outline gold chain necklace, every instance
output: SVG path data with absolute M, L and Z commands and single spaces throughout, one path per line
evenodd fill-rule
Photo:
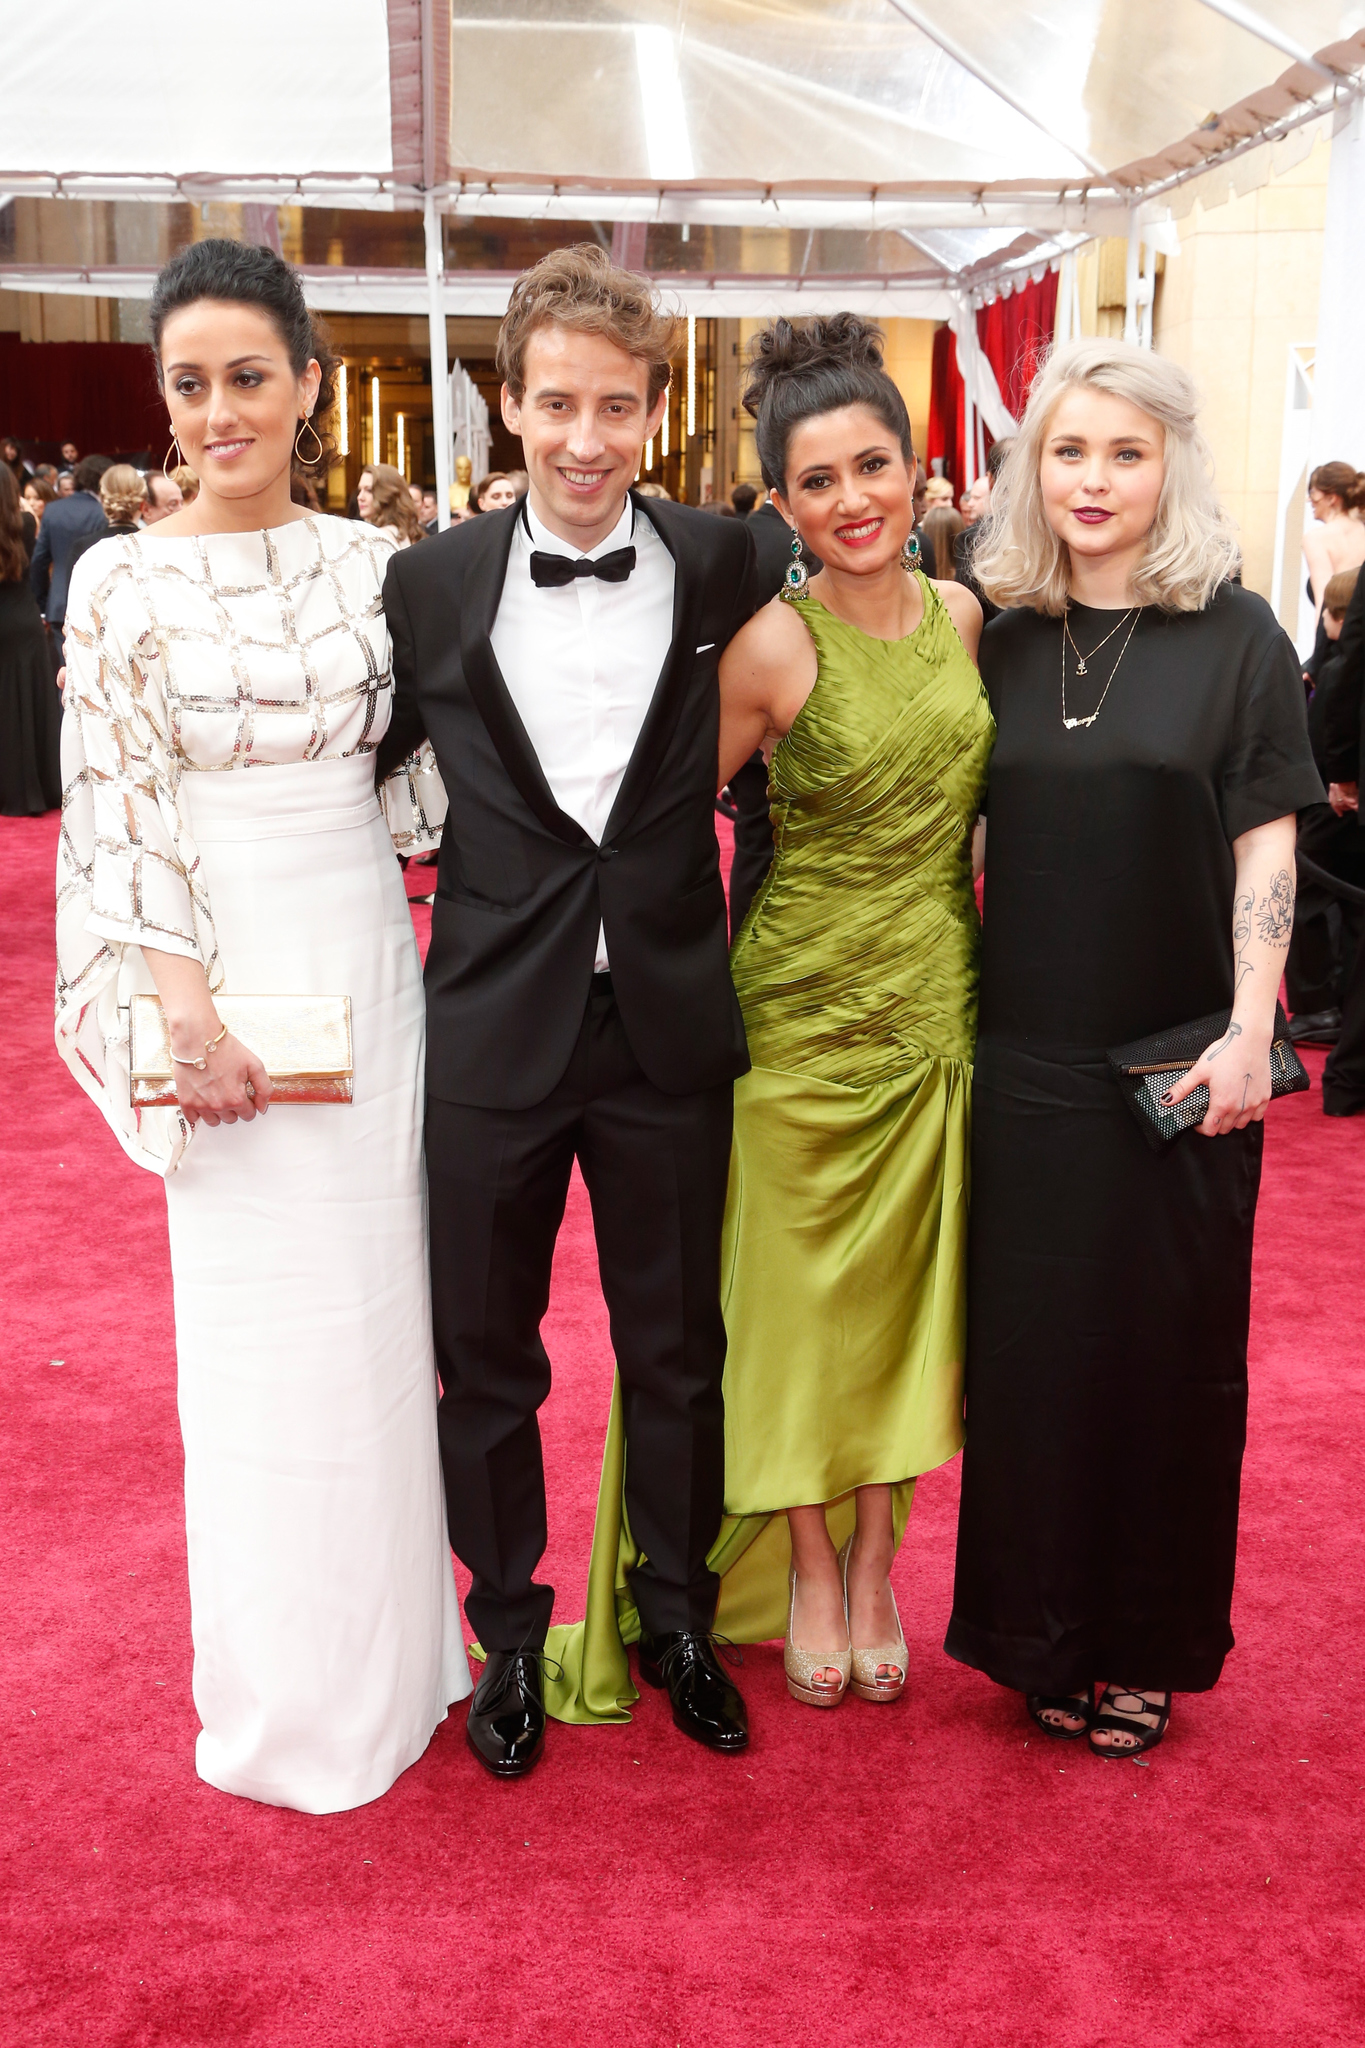
M 1117 624 L 1096 646 L 1088 657 L 1082 657 L 1081 653 L 1069 631 L 1069 615 L 1064 613 L 1064 635 L 1069 641 L 1076 658 L 1076 673 L 1078 677 L 1086 675 L 1088 671 L 1087 664 L 1117 632 L 1121 631 L 1133 608 L 1129 608 L 1120 618 Z
M 1071 730 L 1093 726 L 1099 716 L 1115 676 L 1141 616 L 1141 607 L 1133 608 L 1129 627 L 1094 711 L 1085 718 L 1067 716 L 1066 706 L 1066 647 L 1070 644 L 1076 656 L 1076 672 L 1079 677 L 1088 672 L 1086 659 L 1082 658 L 1070 633 L 1067 617 L 1063 616 L 1063 630 L 1061 681 L 1061 709 L 1064 729 Z M 1091 652 L 1088 659 L 1092 661 L 1101 648 L 1122 628 L 1129 614 L 1125 613 L 1118 623 Z

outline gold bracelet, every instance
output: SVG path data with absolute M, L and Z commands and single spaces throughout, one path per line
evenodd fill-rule
M 201 1072 L 207 1071 L 208 1056 L 223 1040 L 227 1034 L 228 1027 L 224 1024 L 219 1033 L 214 1039 L 205 1042 L 203 1057 L 183 1057 L 175 1055 L 172 1049 L 170 1056 L 174 1063 L 185 1065 Z

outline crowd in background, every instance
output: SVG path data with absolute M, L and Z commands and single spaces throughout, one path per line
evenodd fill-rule
M 19 439 L 0 435 L 0 461 L 14 477 L 20 496 L 21 521 L 33 592 L 60 656 L 65 587 L 73 561 L 96 537 L 148 527 L 179 510 L 197 494 L 197 481 L 189 468 L 146 468 L 98 454 L 82 457 L 74 442 L 61 443 L 61 463 L 25 459 Z M 962 493 L 956 510 L 952 481 L 922 472 L 916 497 L 916 535 L 925 572 L 942 580 L 961 580 L 981 596 L 970 569 L 971 536 L 989 504 L 991 487 L 1009 444 L 1002 440 L 990 449 L 985 473 Z M 395 532 L 401 545 L 411 545 L 439 530 L 439 500 L 435 485 L 409 481 L 395 466 L 371 463 L 362 473 L 344 514 Z M 468 458 L 459 457 L 450 496 L 451 525 L 512 504 L 527 489 L 524 471 L 493 471 L 473 481 Z M 708 510 L 754 523 L 759 546 L 781 516 L 758 485 L 740 481 L 725 498 L 709 501 Z M 293 482 L 294 501 L 324 511 L 313 475 L 300 466 Z M 50 521 L 43 544 L 43 523 L 50 507 L 75 499 L 82 502 Z M 669 498 L 665 485 L 647 481 L 638 487 L 642 496 Z M 1365 526 L 1359 526 L 1363 555 L 1365 551 Z
M 1313 470 L 1307 498 L 1312 519 L 1302 545 L 1317 622 L 1315 647 L 1304 667 L 1312 744 L 1330 802 L 1300 820 L 1298 914 L 1285 977 L 1295 1041 L 1333 1047 L 1332 1068 L 1353 1099 L 1365 1088 L 1365 840 L 1360 830 L 1361 706 L 1365 671 L 1365 474 L 1338 460 Z M 145 468 L 61 443 L 59 462 L 26 459 L 17 437 L 0 434 L 0 815 L 35 815 L 60 803 L 60 704 L 53 686 L 62 662 L 66 594 L 74 562 L 99 539 L 153 526 L 194 498 L 198 481 L 188 467 Z M 949 478 L 920 471 L 915 498 L 915 535 L 926 574 L 971 588 L 988 620 L 995 612 L 973 573 L 973 549 L 1010 441 L 993 443 L 981 475 L 959 494 Z M 345 515 L 395 532 L 400 546 L 414 545 L 439 530 L 437 490 L 384 463 L 365 468 Z M 741 481 L 708 509 L 749 524 L 761 560 L 784 569 L 792 548 L 791 530 L 765 492 Z M 513 504 L 527 487 L 524 471 L 494 471 L 475 481 L 467 458 L 459 457 L 449 498 L 452 524 Z M 322 510 L 313 476 L 301 467 L 292 483 L 295 501 Z M 667 498 L 664 485 L 646 482 L 642 495 Z M 820 564 L 801 550 L 810 574 Z

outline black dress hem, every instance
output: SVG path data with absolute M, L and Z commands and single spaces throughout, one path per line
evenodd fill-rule
M 1108 1628 L 1063 1646 L 1020 1638 L 1005 1638 L 953 1616 L 944 1643 L 945 1654 L 991 1678 L 995 1683 L 1024 1694 L 1062 1695 L 1079 1692 L 1091 1683 L 1115 1681 L 1153 1691 L 1196 1693 L 1212 1690 L 1219 1681 L 1226 1656 L 1233 1645 L 1231 1630 L 1222 1647 L 1171 1649 L 1166 1628 L 1160 1645 L 1137 1632 L 1120 1636 Z

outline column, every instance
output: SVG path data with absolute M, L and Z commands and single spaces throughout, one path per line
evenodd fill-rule
M 1365 107 L 1358 97 L 1332 140 L 1325 216 L 1310 449 L 1310 467 L 1339 458 L 1365 469 L 1365 380 L 1361 368 L 1362 337 L 1365 333 L 1365 267 L 1361 261 L 1361 224 L 1365 219 Z

